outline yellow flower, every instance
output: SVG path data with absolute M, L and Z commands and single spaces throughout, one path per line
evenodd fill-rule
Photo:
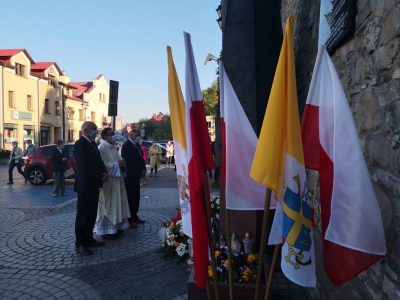
M 213 276 L 212 266 L 208 266 L 208 276 L 212 278 Z
M 217 258 L 220 254 L 220 251 L 216 250 L 218 251 L 215 251 L 215 256 L 217 256 Z
M 249 280 L 249 278 L 245 276 L 242 276 L 242 277 L 247 283 Z
M 176 241 L 174 244 L 175 247 L 178 247 L 179 245 L 178 241 L 177 243 Z
M 170 241 L 174 241 L 175 239 L 175 238 L 172 234 L 169 238 Z
M 251 254 L 249 254 L 247 258 L 247 260 L 249 263 L 253 263 L 254 259 L 255 261 L 255 256 Z
M 172 222 L 171 221 L 170 226 L 174 226 L 175 224 L 176 223 Z
M 228 266 L 229 260 L 228 259 L 224 261 L 224 264 Z
M 251 271 L 249 270 L 245 270 L 243 273 L 244 276 L 248 277 L 251 273 Z

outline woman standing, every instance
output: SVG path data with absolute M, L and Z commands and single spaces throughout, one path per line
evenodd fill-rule
M 23 158 L 22 160 L 23 154 L 22 150 L 19 146 L 18 148 L 18 143 L 19 142 L 15 141 L 11 143 L 13 148 L 10 157 L 10 161 L 8 173 L 9 173 L 9 182 L 6 184 L 13 184 L 13 171 L 16 166 L 17 168 L 19 173 L 24 177 L 26 183 L 28 181 L 27 177 L 25 177 L 24 173 L 21 168 L 21 166 L 25 165 L 23 163 Z
M 139 144 L 141 148 L 142 152 L 142 156 L 145 163 L 146 165 L 148 158 L 149 155 L 147 150 L 145 146 L 141 144 L 143 143 L 140 140 Z M 140 187 L 141 186 L 142 186 L 148 182 L 150 180 L 146 177 L 146 173 L 141 179 Z
M 166 147 L 166 167 L 171 167 L 171 164 L 172 158 L 174 154 L 174 147 L 172 142 L 170 141 L 172 140 L 168 140 L 168 142 L 165 147 Z
M 157 169 L 159 168 L 161 164 L 157 156 L 162 154 L 162 152 L 161 148 L 157 145 L 157 141 L 155 140 L 153 140 L 153 144 L 150 148 L 149 150 L 150 158 L 150 164 L 151 172 L 150 177 L 152 177 L 153 171 L 154 168 L 155 170 L 155 177 L 157 177 Z
M 53 174 L 54 181 L 53 186 L 53 197 L 57 197 L 59 193 L 63 196 L 67 196 L 65 189 L 65 180 L 64 171 L 66 171 L 67 163 L 69 159 L 69 155 L 64 147 L 64 140 L 57 140 L 56 146 L 51 153 L 51 157 Z

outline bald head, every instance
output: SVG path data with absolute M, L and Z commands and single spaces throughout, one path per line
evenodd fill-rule
M 97 126 L 94 122 L 90 121 L 86 121 L 82 124 L 81 129 L 82 135 L 86 136 L 87 138 L 91 139 L 90 134 L 92 131 L 93 130 L 97 130 Z

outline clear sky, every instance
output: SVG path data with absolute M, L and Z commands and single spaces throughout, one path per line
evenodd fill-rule
M 141 118 L 150 118 L 153 113 L 169 112 L 167 78 L 168 72 L 166 46 L 171 46 L 175 64 L 183 93 L 184 87 L 185 50 L 184 46 L 183 31 L 190 32 L 201 88 L 206 89 L 216 77 L 215 71 L 218 65 L 214 62 L 203 65 L 208 52 L 218 57 L 221 50 L 222 34 L 217 22 L 218 15 L 215 9 L 221 4 L 219 0 L 72 0 L 66 1 L 50 0 L 2 0 L 0 8 L 0 49 L 14 49 L 25 48 L 36 62 L 54 61 L 69 75 L 72 82 L 81 81 L 90 81 L 103 73 L 107 80 L 119 80 L 119 100 L 118 115 L 123 116 L 123 122 L 136 122 Z

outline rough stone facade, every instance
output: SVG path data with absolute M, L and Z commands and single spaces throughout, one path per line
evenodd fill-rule
M 323 271 L 321 254 L 317 259 L 318 295 L 314 294 L 315 298 L 326 299 L 400 299 L 400 240 L 398 239 L 400 227 L 400 82 L 400 0 L 361 0 L 356 2 L 356 26 L 354 35 L 345 43 L 337 49 L 331 57 L 340 78 L 352 112 L 359 135 L 359 139 L 371 177 L 381 210 L 389 258 L 382 260 L 349 282 L 337 287 L 333 286 Z M 298 93 L 301 114 L 303 112 L 318 47 L 319 1 L 293 0 L 281 0 L 282 27 L 284 31 L 286 18 L 291 15 L 295 15 L 295 47 Z M 309 187 L 312 194 L 317 226 L 315 235 L 316 253 L 322 252 L 319 200 L 319 186 L 318 173 L 309 171 Z M 332 258 L 340 264 L 340 257 Z M 364 238 L 368 238 L 367 231 Z

